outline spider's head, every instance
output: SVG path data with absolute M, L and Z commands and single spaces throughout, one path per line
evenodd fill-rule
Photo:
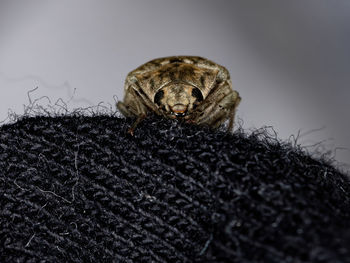
M 180 118 L 184 117 L 190 113 L 203 99 L 202 93 L 199 89 L 192 86 L 192 85 L 180 83 L 170 83 L 162 88 L 155 94 L 154 99 L 154 103 L 158 105 L 160 110 L 166 115 L 172 118 Z

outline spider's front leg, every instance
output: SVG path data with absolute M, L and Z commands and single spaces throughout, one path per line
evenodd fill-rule
M 212 92 L 196 109 L 189 121 L 201 125 L 207 125 L 214 128 L 217 128 L 228 119 L 229 119 L 228 131 L 232 130 L 234 119 L 236 109 L 239 104 L 241 99 L 237 91 L 232 90 L 231 86 L 229 82 L 225 81 Z

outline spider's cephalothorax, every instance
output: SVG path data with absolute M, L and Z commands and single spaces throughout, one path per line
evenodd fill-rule
M 123 102 L 118 102 L 117 106 L 120 112 L 127 117 L 137 117 L 136 121 L 128 131 L 132 134 L 138 123 L 147 116 L 148 113 L 153 112 L 164 117 L 182 119 L 195 124 L 204 125 L 208 125 L 215 128 L 220 126 L 225 120 L 230 119 L 228 129 L 231 130 L 233 126 L 235 111 L 241 99 L 237 91 L 232 90 L 229 73 L 225 68 L 209 60 L 200 57 L 188 56 L 177 56 L 156 59 L 142 65 L 128 74 L 125 84 L 125 96 Z

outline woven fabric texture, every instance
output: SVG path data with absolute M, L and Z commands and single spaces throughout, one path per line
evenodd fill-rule
M 283 142 L 261 130 L 248 135 L 239 130 L 232 135 L 199 127 L 156 118 L 147 119 L 140 124 L 133 137 L 125 133 L 132 120 L 108 116 L 63 116 L 26 118 L 0 128 L 0 262 L 294 262 L 350 262 L 350 186 L 349 179 L 325 161 L 312 158 L 300 149 Z

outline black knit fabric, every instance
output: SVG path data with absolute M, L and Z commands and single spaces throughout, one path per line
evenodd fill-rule
M 199 127 L 156 118 L 147 119 L 138 126 L 133 137 L 125 133 L 132 121 L 110 116 L 30 117 L 0 128 L 0 262 L 350 262 L 350 180 L 325 161 L 317 160 L 300 150 L 258 131 L 249 135 L 239 130 L 232 135 Z

